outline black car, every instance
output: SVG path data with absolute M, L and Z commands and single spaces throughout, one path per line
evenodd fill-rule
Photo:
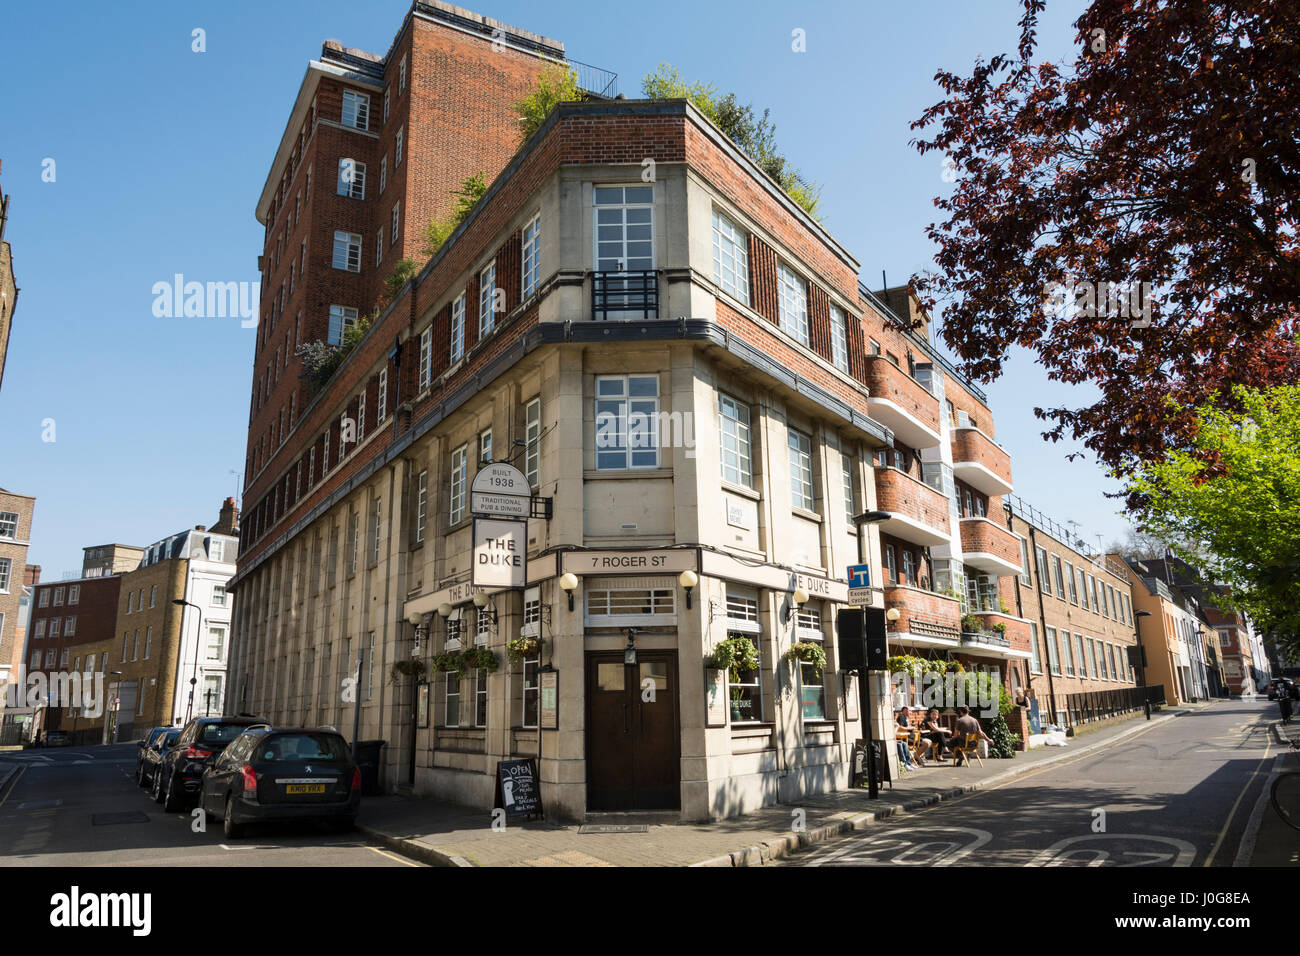
M 145 783 L 142 775 L 145 754 L 153 743 L 160 738 L 168 728 L 164 727 L 153 727 L 148 730 L 138 743 L 137 747 L 136 770 L 135 777 L 137 784 L 143 787 Z
M 153 774 L 152 796 L 168 812 L 189 809 L 196 802 L 203 773 L 213 758 L 221 754 L 230 742 L 255 725 L 270 726 L 263 718 L 234 716 L 230 717 L 201 717 L 192 719 L 183 729 L 175 744 L 162 759 Z
M 1274 679 L 1266 686 L 1267 694 L 1269 700 L 1276 700 L 1284 696 L 1288 696 L 1293 682 L 1288 678 L 1280 677 Z
M 354 826 L 360 803 L 362 781 L 359 768 L 352 760 L 349 745 L 338 732 L 321 728 L 273 730 L 261 727 L 242 734 L 211 762 L 202 779 L 199 805 L 208 816 L 222 818 L 225 837 L 238 838 L 247 824 L 283 820 L 332 821 L 344 830 Z
M 136 782 L 143 788 L 151 785 L 158 767 L 167 753 L 174 747 L 181 734 L 181 728 L 165 728 L 154 728 L 161 733 L 151 733 L 146 739 L 151 742 L 142 751 L 138 759 Z

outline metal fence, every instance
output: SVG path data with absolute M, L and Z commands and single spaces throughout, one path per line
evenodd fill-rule
M 1105 691 L 1086 692 L 1064 695 L 1065 707 L 1071 726 L 1110 718 L 1142 709 L 1148 700 L 1153 706 L 1165 702 L 1165 693 L 1163 685 L 1149 685 L 1145 687 L 1128 688 Z
M 593 318 L 601 321 L 610 317 L 652 319 L 658 318 L 658 279 L 656 271 L 594 271 L 592 275 L 592 306 Z

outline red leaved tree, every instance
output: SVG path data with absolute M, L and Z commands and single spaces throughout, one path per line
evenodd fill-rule
M 955 192 L 934 202 L 948 218 L 926 230 L 939 247 L 937 269 L 912 280 L 924 302 L 944 305 L 942 336 L 975 377 L 996 379 L 1012 343 L 1029 348 L 1054 380 L 1098 385 L 1102 398 L 1088 407 L 1034 409 L 1050 426 L 1043 436 L 1057 442 L 1067 432 L 1124 475 L 1136 460 L 1157 458 L 1169 447 L 1186 447 L 1195 424 L 1190 413 L 1170 416 L 1167 398 L 1188 409 L 1240 382 L 1258 386 L 1300 379 L 1298 204 L 1300 197 L 1300 17 L 1295 0 L 1095 0 L 1075 24 L 1079 52 L 1072 67 L 1034 61 L 1037 19 L 1045 0 L 1025 0 L 1018 54 L 977 61 L 969 78 L 942 71 L 935 78 L 947 97 L 912 124 L 930 136 L 913 142 L 920 152 L 940 151 L 955 176 Z M 1107 283 L 1132 287 L 1129 295 L 1107 295 Z

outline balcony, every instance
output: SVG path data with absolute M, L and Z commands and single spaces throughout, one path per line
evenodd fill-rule
M 592 312 L 594 320 L 623 319 L 637 319 L 646 320 L 658 318 L 658 274 L 652 270 L 642 271 L 592 271 Z
M 962 555 L 963 564 L 994 576 L 1009 576 L 1021 573 L 1021 556 L 1018 538 L 985 517 L 969 517 L 960 520 Z
M 888 637 L 891 642 L 926 647 L 956 647 L 960 645 L 961 625 L 960 603 L 956 598 L 919 588 L 903 586 L 887 586 L 883 589 L 886 609 L 897 609 L 900 613 L 899 620 L 889 626 Z
M 878 467 L 875 471 L 878 509 L 889 512 L 892 518 L 876 525 L 883 532 L 911 543 L 927 546 L 949 543 L 949 513 L 948 500 L 944 495 L 917 479 L 897 469 Z
M 872 418 L 891 429 L 903 444 L 916 449 L 938 446 L 941 442 L 938 399 L 920 383 L 882 356 L 867 357 L 868 413 Z
M 952 434 L 953 476 L 986 495 L 998 496 L 1013 492 L 1009 454 L 977 428 L 959 427 Z

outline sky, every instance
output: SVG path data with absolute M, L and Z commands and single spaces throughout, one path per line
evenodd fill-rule
M 327 38 L 381 54 L 387 50 L 409 5 L 408 0 L 124 3 L 6 3 L 6 86 L 26 92 L 6 97 L 0 131 L 0 188 L 11 196 L 7 233 L 20 292 L 0 399 L 0 487 L 37 497 L 29 559 L 48 581 L 80 568 L 82 547 L 111 542 L 145 545 L 181 529 L 216 522 L 220 503 L 242 486 L 255 329 L 234 318 L 155 317 L 153 286 L 181 273 L 186 281 L 255 282 L 263 232 L 253 211 L 307 65 Z M 638 97 L 641 79 L 662 61 L 772 113 L 779 146 L 820 187 L 825 226 L 861 261 L 864 282 L 878 289 L 883 270 L 892 286 L 934 265 L 925 227 L 937 218 L 932 199 L 947 190 L 940 157 L 916 153 L 909 123 L 941 97 L 932 77 L 939 68 L 967 74 L 977 58 L 1015 50 L 1020 9 L 1017 0 L 790 3 L 750 0 L 636 3 L 463 0 L 474 11 L 563 42 L 571 58 L 618 73 L 620 92 Z M 1059 522 L 1076 521 L 1088 542 L 1116 540 L 1128 526 L 1111 494 L 1120 489 L 1092 459 L 1067 461 L 1075 442 L 1045 443 L 1032 408 L 1091 404 L 1095 390 L 1051 382 L 1028 353 L 1016 352 L 988 393 L 998 440 L 1010 451 L 1016 494 Z M 1042 56 L 1058 60 L 1072 55 L 1072 23 L 1083 3 L 1050 3 L 1039 29 Z M 796 30 L 803 31 L 805 51 L 792 50 Z M 195 52 L 194 30 L 202 30 L 204 51 Z

